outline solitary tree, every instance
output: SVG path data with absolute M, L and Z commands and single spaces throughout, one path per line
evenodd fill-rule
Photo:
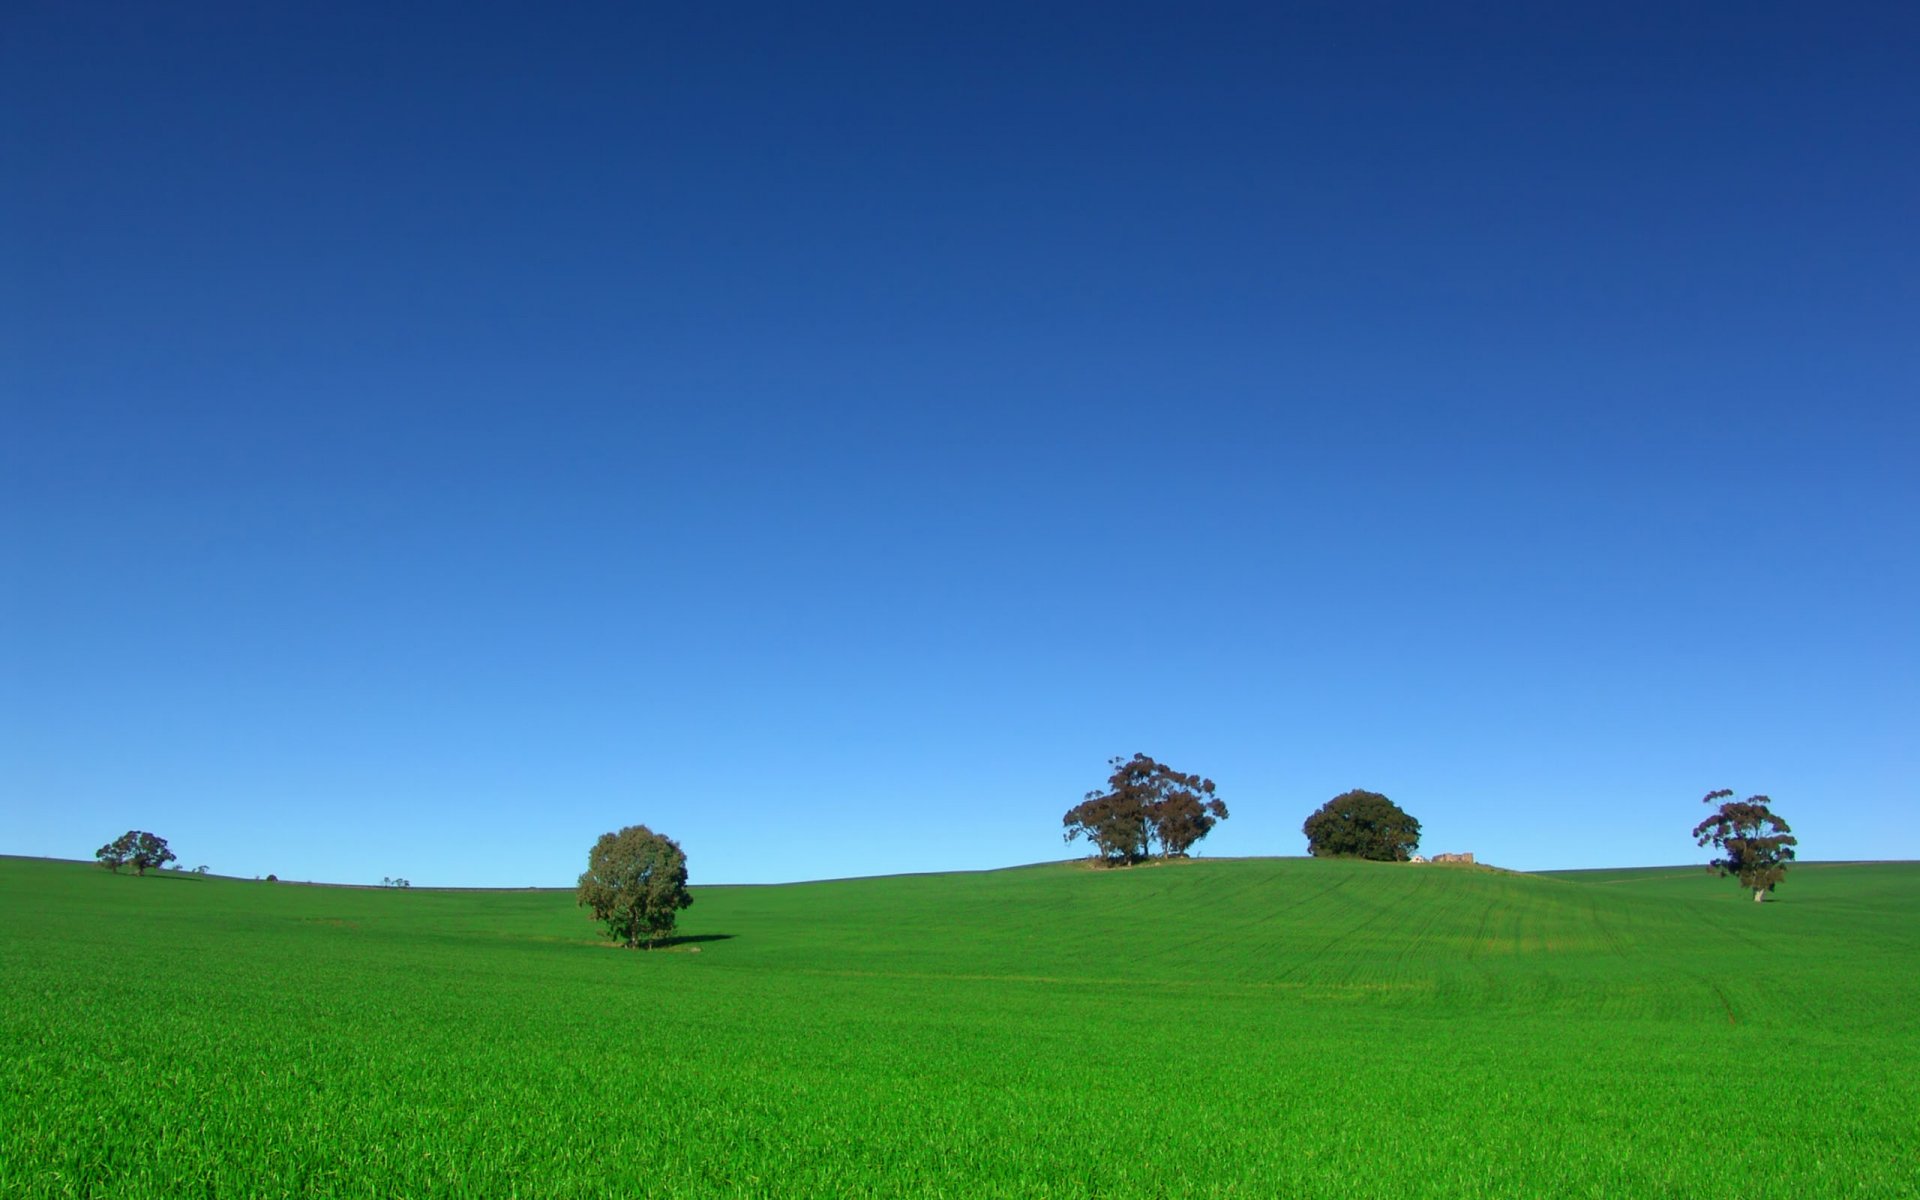
M 590 908 L 595 919 L 604 923 L 610 935 L 625 947 L 652 946 L 672 932 L 678 911 L 691 905 L 693 898 L 687 889 L 686 857 L 676 842 L 639 824 L 602 835 L 590 851 L 588 870 L 578 878 L 577 905 Z
M 1181 772 L 1138 752 L 1131 759 L 1111 758 L 1107 790 L 1093 791 L 1062 817 L 1067 842 L 1085 836 L 1108 864 L 1136 862 L 1150 857 L 1156 843 L 1167 857 L 1186 857 L 1192 846 L 1229 814 L 1212 780 Z
M 1783 879 L 1789 865 L 1795 858 L 1797 841 L 1786 822 L 1770 811 L 1770 797 L 1755 794 L 1744 801 L 1732 801 L 1733 792 L 1727 788 L 1707 793 L 1702 803 L 1722 802 L 1713 815 L 1695 827 L 1693 833 L 1699 846 L 1712 846 L 1722 853 L 1708 864 L 1709 870 L 1719 875 L 1737 877 L 1742 886 L 1752 890 L 1755 902 L 1760 902 Z
M 166 840 L 148 832 L 131 830 L 96 851 L 96 857 L 105 866 L 116 873 L 122 865 L 133 865 L 137 874 L 142 875 L 149 869 L 161 868 L 178 858 L 168 847 Z
M 1356 789 L 1337 795 L 1308 817 L 1303 826 L 1310 854 L 1317 857 L 1347 856 L 1379 861 L 1407 861 L 1418 847 L 1421 824 L 1380 793 Z

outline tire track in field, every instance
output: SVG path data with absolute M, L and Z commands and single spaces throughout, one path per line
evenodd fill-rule
M 1276 919 L 1296 909 L 1323 899 L 1344 888 L 1354 877 L 1354 872 L 1348 871 L 1336 875 L 1331 883 L 1319 889 L 1305 894 L 1291 903 L 1272 910 L 1266 923 L 1273 928 L 1280 929 Z M 1259 943 L 1251 948 L 1261 961 L 1270 961 L 1293 940 L 1287 936 L 1288 930 L 1282 929 L 1279 935 Z M 1278 978 L 1285 979 L 1284 973 Z
M 1482 913 L 1474 935 L 1468 945 L 1465 960 L 1478 975 L 1483 994 L 1488 997 L 1504 997 L 1504 990 L 1500 985 L 1504 982 L 1512 982 L 1485 961 L 1482 950 L 1487 941 L 1488 929 L 1495 915 L 1504 905 L 1505 897 L 1496 895 L 1489 899 Z
M 1493 913 L 1501 905 L 1498 897 L 1489 900 L 1486 909 L 1482 912 L 1480 921 L 1473 937 L 1468 943 L 1466 957 L 1468 961 L 1475 962 L 1477 966 L 1481 947 L 1484 942 L 1487 928 Z M 1481 967 L 1484 973 L 1485 968 Z
M 1603 917 L 1598 895 L 1593 895 L 1588 898 L 1589 913 L 1593 923 L 1607 949 L 1615 956 L 1625 960 L 1629 957 L 1623 938 L 1608 918 Z
M 1362 920 L 1329 938 L 1319 949 L 1304 957 L 1300 961 L 1277 977 L 1277 981 L 1283 982 L 1289 980 L 1298 972 L 1308 965 L 1329 957 L 1333 949 L 1375 923 L 1391 912 L 1399 908 L 1399 904 L 1381 904 Z
M 1708 985 L 1719 1000 L 1730 1026 L 1738 1024 L 1735 1012 L 1725 993 L 1718 984 L 1709 979 Z
M 1618 935 L 1609 919 L 1601 916 L 1598 896 L 1590 899 L 1595 925 L 1609 941 L 1609 945 L 1623 960 L 1643 964 L 1653 979 L 1680 981 L 1692 986 L 1680 994 L 1713 998 L 1708 1011 L 1717 1011 L 1731 1028 L 1742 1024 L 1741 1011 L 1716 975 L 1676 958 L 1669 948 L 1673 935 L 1672 929 L 1662 926 L 1653 945 L 1629 945 Z M 1710 917 L 1697 905 L 1686 905 L 1684 920 L 1707 925 L 1718 933 L 1731 934 L 1733 941 L 1745 943 L 1757 955 L 1766 956 L 1766 947 L 1742 932 L 1724 929 L 1718 921 Z M 1609 915 L 1625 918 L 1631 923 L 1635 910 L 1629 905 L 1608 908 Z M 1797 1015 L 1803 1020 L 1809 1015 L 1803 1009 Z
M 1345 872 L 1336 876 L 1332 883 L 1323 888 L 1305 895 L 1291 903 L 1274 910 L 1272 914 L 1276 916 L 1285 913 L 1326 896 L 1345 887 L 1355 876 L 1355 872 Z
M 1418 880 L 1412 890 L 1412 902 L 1421 904 L 1422 918 L 1417 928 L 1410 926 L 1393 961 L 1388 977 L 1401 987 L 1413 989 L 1421 982 L 1436 992 L 1442 987 L 1442 965 L 1455 957 L 1450 947 L 1443 946 L 1440 954 L 1433 954 L 1429 947 L 1435 942 L 1434 931 L 1455 917 L 1470 904 L 1473 897 L 1467 893 L 1445 890 L 1435 899 L 1422 901 L 1421 893 L 1435 891 L 1442 876 L 1440 872 L 1426 871 Z M 1422 962 L 1428 965 L 1416 976 Z
M 1695 918 L 1722 936 L 1745 947 L 1757 962 L 1775 962 L 1779 948 L 1770 944 L 1747 928 L 1733 925 L 1707 905 L 1696 905 Z M 1774 994 L 1767 998 L 1774 1011 L 1785 1011 L 1797 1024 L 1818 1024 L 1819 1016 L 1805 1000 L 1781 994 L 1779 989 L 1773 989 Z M 1727 1008 L 1729 1020 L 1733 1021 L 1733 1010 L 1720 986 L 1709 976 L 1703 974 L 1695 976 L 1710 985 Z
M 1271 979 L 1273 965 L 1287 956 L 1290 946 L 1296 946 L 1300 912 L 1310 912 L 1327 897 L 1339 891 L 1347 882 L 1344 877 L 1336 877 L 1321 885 L 1294 895 L 1282 896 L 1271 880 L 1265 886 L 1249 888 L 1243 896 L 1247 909 L 1257 915 L 1234 929 L 1241 956 L 1237 974 L 1243 979 Z
M 1448 909 L 1441 904 L 1429 903 L 1423 906 L 1424 919 L 1417 929 L 1410 929 L 1404 939 L 1399 953 L 1395 956 L 1392 975 L 1396 978 L 1402 978 L 1409 974 L 1409 962 L 1417 948 L 1424 948 L 1430 932 L 1446 913 Z M 1412 891 L 1415 897 L 1424 889 L 1430 889 L 1437 876 L 1428 871 L 1416 883 Z
M 1140 963 L 1167 960 L 1204 945 L 1219 945 L 1262 925 L 1275 914 L 1261 912 L 1248 900 L 1260 891 L 1265 881 L 1245 879 L 1225 891 L 1211 885 L 1205 893 L 1207 903 L 1216 915 L 1220 913 L 1254 911 L 1259 914 L 1224 929 L 1217 923 L 1199 925 L 1199 932 L 1189 937 L 1165 940 L 1149 951 L 1132 953 L 1131 962 Z M 1178 890 L 1154 899 L 1154 903 L 1179 902 Z
M 1685 967 L 1674 965 L 1670 969 L 1682 977 L 1691 981 L 1713 996 L 1730 1027 L 1737 1027 L 1739 1022 L 1736 1010 L 1720 984 L 1709 974 Z

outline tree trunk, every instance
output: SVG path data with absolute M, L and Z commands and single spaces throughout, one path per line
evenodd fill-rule
M 1756 888 L 1754 892 L 1754 902 L 1763 902 L 1765 895 L 1765 889 Z

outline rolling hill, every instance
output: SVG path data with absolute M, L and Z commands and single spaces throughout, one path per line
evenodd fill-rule
M 564 891 L 391 891 L 111 874 L 76 864 L 0 859 L 0 1195 L 1470 1195 L 1911 1196 L 1913 1128 L 1920 1127 L 1920 864 L 1801 864 L 1766 906 L 1696 869 L 1525 875 L 1469 868 L 1272 859 L 1181 863 L 1113 872 L 1063 864 L 991 872 L 697 890 L 674 947 L 650 953 L 611 950 Z

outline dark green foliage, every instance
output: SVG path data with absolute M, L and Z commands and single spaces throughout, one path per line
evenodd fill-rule
M 595 919 L 603 922 L 612 938 L 631 949 L 644 943 L 650 948 L 673 931 L 678 911 L 691 905 L 693 899 L 687 888 L 687 859 L 676 842 L 639 824 L 602 835 L 590 852 L 588 870 L 578 878 L 577 905 L 590 908 Z
M 1741 801 L 1733 801 L 1730 788 L 1707 793 L 1702 803 L 1723 801 L 1713 815 L 1692 830 L 1698 845 L 1715 847 L 1722 853 L 1709 863 L 1709 869 L 1723 876 L 1734 876 L 1760 901 L 1783 879 L 1788 866 L 1795 858 L 1797 841 L 1786 822 L 1770 811 L 1771 798 L 1758 794 Z
M 1064 814 L 1065 838 L 1068 842 L 1083 836 L 1093 845 L 1101 857 L 1111 863 L 1134 862 L 1148 857 L 1151 841 L 1151 829 L 1144 807 L 1137 799 L 1114 792 L 1090 792 L 1083 801 Z
M 97 850 L 95 856 L 103 866 L 115 873 L 132 858 L 134 833 L 130 831 L 113 841 L 104 845 Z
M 160 868 L 177 860 L 177 855 L 168 848 L 166 840 L 148 832 L 139 832 L 136 836 L 134 854 L 132 860 L 138 874 L 144 874 L 146 870 Z
M 137 874 L 142 875 L 149 869 L 161 868 L 178 858 L 168 847 L 166 840 L 148 832 L 131 830 L 96 851 L 96 858 L 105 866 L 116 873 L 122 865 L 133 865 Z
M 1336 796 L 1307 818 L 1302 828 L 1314 857 L 1355 857 L 1377 861 L 1407 861 L 1418 848 L 1421 824 L 1382 794 L 1357 789 Z
M 1067 842 L 1085 836 L 1108 864 L 1135 862 L 1150 857 L 1156 844 L 1167 857 L 1186 857 L 1193 845 L 1229 814 L 1212 780 L 1180 772 L 1137 752 L 1131 759 L 1113 758 L 1108 763 L 1113 768 L 1106 791 L 1093 791 L 1062 817 Z

